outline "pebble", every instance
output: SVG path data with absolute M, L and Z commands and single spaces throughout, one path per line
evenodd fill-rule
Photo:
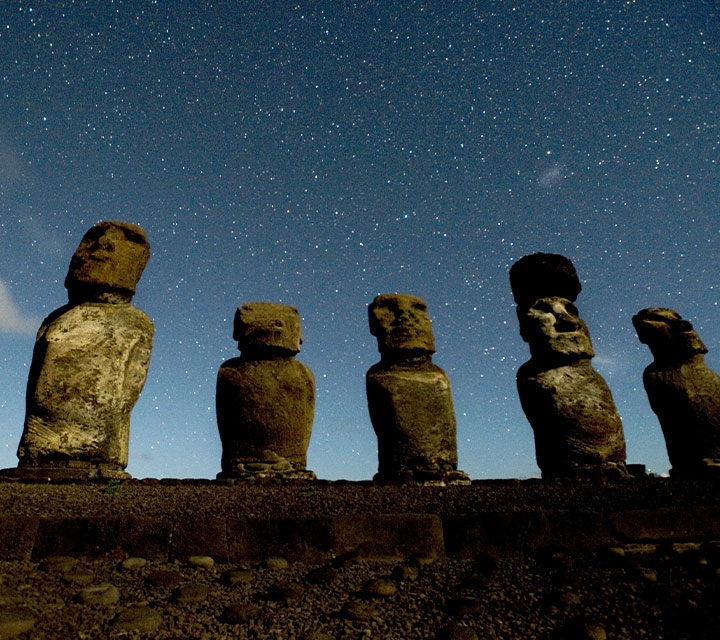
M 221 576 L 220 580 L 224 585 L 233 586 L 238 584 L 249 583 L 252 581 L 252 572 L 247 570 L 226 570 Z
M 207 598 L 209 591 L 208 585 L 194 583 L 190 583 L 179 586 L 173 594 L 173 601 L 179 604 L 197 603 L 203 601 Z
M 638 575 L 645 581 L 653 583 L 657 582 L 658 576 L 656 571 L 650 569 L 642 568 L 638 568 Z
M 126 570 L 133 571 L 141 569 L 147 565 L 147 561 L 145 558 L 137 557 L 132 557 L 125 559 L 122 563 L 122 568 Z
M 87 605 L 106 606 L 114 603 L 118 601 L 120 596 L 119 590 L 113 585 L 109 583 L 102 583 L 104 584 L 95 585 L 83 588 L 79 593 L 79 597 L 82 602 Z
M 33 628 L 36 620 L 34 616 L 30 611 L 23 608 L 17 608 L 13 609 L 8 609 L 0 611 L 0 638 L 12 638 Z
M 372 619 L 376 614 L 374 607 L 368 603 L 361 600 L 354 599 L 347 602 L 343 607 L 341 611 L 341 616 L 346 619 L 364 622 Z
M 146 606 L 132 606 L 125 609 L 118 614 L 113 623 L 113 627 L 118 630 L 125 631 L 136 631 L 146 633 L 150 633 L 156 630 L 162 624 L 162 617 L 160 613 L 154 609 Z
M 262 609 L 257 605 L 249 603 L 235 603 L 226 608 L 222 616 L 222 621 L 234 624 L 241 624 L 246 623 L 259 617 L 262 613 Z
M 384 579 L 375 579 L 365 582 L 362 588 L 362 592 L 366 595 L 372 597 L 388 597 L 393 595 L 397 592 L 397 588 L 394 582 Z
M 190 556 L 188 559 L 188 563 L 193 566 L 204 569 L 209 570 L 213 568 L 215 563 L 212 557 L 208 556 Z
M 276 570 L 285 570 L 289 568 L 289 563 L 284 557 L 273 556 L 265 558 L 263 565 L 266 569 Z

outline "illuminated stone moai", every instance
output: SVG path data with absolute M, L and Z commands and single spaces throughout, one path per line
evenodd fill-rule
M 672 476 L 695 476 L 720 473 L 720 377 L 705 364 L 704 355 L 708 351 L 691 324 L 673 310 L 664 308 L 648 308 L 639 312 L 632 320 L 640 341 L 650 348 L 654 361 L 644 370 L 643 381 L 651 407 L 657 416 L 664 434 L 668 454 L 672 467 Z
M 251 302 L 238 308 L 234 322 L 234 337 L 242 356 L 226 361 L 218 370 L 216 404 L 218 426 L 223 448 L 220 478 L 269 477 L 315 478 L 314 473 L 306 470 L 306 455 L 311 435 L 314 414 L 315 396 L 314 376 L 308 367 L 295 359 L 302 342 L 300 316 L 294 307 L 268 302 Z
M 582 288 L 571 260 L 559 255 L 538 253 L 521 258 L 510 270 L 510 281 L 517 307 L 521 337 L 529 344 L 531 359 L 520 367 L 517 373 L 517 386 L 522 407 L 534 431 L 537 462 L 544 478 L 567 477 L 587 475 L 625 476 L 625 444 L 621 422 L 607 384 L 589 363 L 594 354 L 588 330 L 573 303 Z
M 25 425 L 18 451 L 19 463 L 16 475 L 64 480 L 91 478 L 124 478 L 130 476 L 124 470 L 128 462 L 130 415 L 145 382 L 150 358 L 154 328 L 149 317 L 130 303 L 141 275 L 150 255 L 150 247 L 142 228 L 123 222 L 101 222 L 86 233 L 71 260 L 65 284 L 70 302 L 49 315 L 38 330 L 28 382 Z
M 379 469 L 375 479 L 379 481 L 414 481 L 450 483 L 469 482 L 468 476 L 457 469 L 456 424 L 449 378 L 442 369 L 432 363 L 432 355 L 435 351 L 431 323 L 425 302 L 416 296 L 399 294 L 387 294 L 376 297 L 369 307 L 370 332 L 377 338 L 381 361 L 370 368 L 366 377 L 368 406 L 371 420 L 378 439 Z

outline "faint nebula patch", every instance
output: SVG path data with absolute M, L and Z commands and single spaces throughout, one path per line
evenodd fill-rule
M 551 188 L 559 185 L 565 177 L 565 165 L 559 163 L 555 163 L 550 167 L 541 172 L 541 173 L 537 179 L 537 184 L 544 188 Z

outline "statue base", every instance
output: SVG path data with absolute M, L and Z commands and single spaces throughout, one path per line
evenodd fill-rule
M 578 479 L 603 480 L 619 480 L 632 478 L 624 463 L 607 463 L 603 464 L 572 467 L 561 469 L 555 469 L 551 471 L 542 470 L 542 480 L 558 480 L 567 479 L 574 480 Z
M 291 480 L 313 481 L 317 479 L 315 473 L 300 465 L 294 465 L 287 460 L 277 461 L 236 463 L 216 475 L 217 480 L 225 480 L 229 479 L 238 480 L 276 480 L 280 481 Z
M 61 461 L 46 461 L 36 464 L 30 464 L 22 461 L 17 467 L 0 470 L 0 477 L 7 478 L 15 478 L 21 481 L 31 482 L 68 483 L 84 483 L 90 481 L 125 480 L 132 478 L 118 463 L 110 463 L 70 460 Z

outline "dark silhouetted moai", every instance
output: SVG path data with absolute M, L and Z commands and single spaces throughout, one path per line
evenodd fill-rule
M 142 228 L 123 222 L 101 222 L 86 233 L 71 260 L 65 284 L 70 302 L 49 315 L 43 322 L 38 332 L 28 381 L 24 430 L 18 451 L 19 465 L 15 475 L 65 480 L 92 478 L 124 478 L 129 476 L 124 470 L 128 462 L 130 415 L 145 382 L 151 353 L 154 326 L 146 314 L 130 304 L 137 283 L 150 256 L 150 248 Z
M 425 302 L 416 296 L 399 294 L 387 294 L 376 297 L 369 307 L 370 332 L 377 338 L 381 361 L 370 368 L 366 377 L 368 406 L 371 420 L 378 439 L 379 468 L 375 480 L 380 481 L 414 481 L 448 483 L 469 482 L 468 476 L 457 469 L 456 424 L 449 378 L 442 369 L 432 363 L 432 355 L 435 351 L 431 323 Z
M 654 361 L 644 370 L 643 381 L 651 407 L 657 416 L 664 434 L 668 454 L 672 467 L 672 476 L 695 476 L 720 473 L 720 377 L 705 364 L 704 355 L 707 349 L 691 324 L 673 310 L 664 308 L 648 308 L 639 312 L 632 320 L 640 341 L 650 348 Z
M 314 414 L 315 394 L 314 376 L 308 367 L 295 359 L 302 342 L 300 316 L 294 307 L 268 302 L 251 302 L 238 308 L 234 322 L 234 339 L 238 341 L 241 356 L 225 362 L 218 371 L 216 399 L 217 421 L 223 448 L 220 478 L 273 477 L 315 479 L 314 473 L 306 470 L 306 455 L 311 435 Z
M 612 477 L 625 477 L 625 446 L 622 425 L 609 389 L 604 380 L 592 367 L 590 361 L 594 354 L 588 330 L 573 303 L 582 288 L 572 262 L 561 255 L 538 253 L 521 258 L 510 270 L 510 281 L 517 307 L 521 337 L 529 344 L 531 359 L 520 367 L 517 374 L 517 386 L 522 407 L 534 431 L 537 462 L 544 478 L 602 475 Z

